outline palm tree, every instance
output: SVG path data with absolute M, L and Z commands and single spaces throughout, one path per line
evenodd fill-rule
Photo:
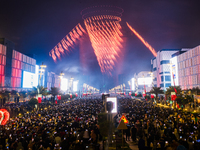
M 48 93 L 47 92 L 47 88 L 45 88 L 42 86 L 37 86 L 37 88 L 35 87 L 33 87 L 31 93 L 29 94 L 33 97 L 39 95 L 37 94 L 47 95 Z
M 55 98 L 55 96 L 59 94 L 59 91 L 60 89 L 56 87 L 51 87 L 50 94 L 52 94 L 54 98 L 54 100 L 51 102 L 54 103 Z
M 200 94 L 200 91 L 199 87 L 193 87 L 191 90 L 191 94 L 198 95 Z
M 20 91 L 19 94 L 22 98 L 23 100 L 24 103 L 24 98 L 26 98 L 27 94 L 27 92 L 25 91 Z
M 11 97 L 13 97 L 15 103 L 16 101 L 17 103 L 17 99 L 14 98 L 17 98 L 18 95 L 16 94 L 19 93 L 15 90 L 12 90 L 11 93 Z
M 175 88 L 177 92 L 176 95 L 181 95 L 182 90 L 181 90 L 180 86 L 170 86 L 166 89 L 168 90 L 164 93 L 169 96 L 170 94 L 171 96 L 171 92 L 175 92 Z
M 163 94 L 165 92 L 160 88 L 162 87 L 152 87 L 152 90 L 151 88 L 150 93 L 152 93 L 156 95 L 156 102 L 158 102 L 158 94 Z

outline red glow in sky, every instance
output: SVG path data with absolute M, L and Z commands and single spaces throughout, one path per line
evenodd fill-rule
M 156 58 L 157 54 L 154 48 L 153 48 L 139 35 L 126 21 L 127 25 L 132 32 L 139 38 L 142 42 L 152 53 Z
M 123 42 L 122 37 L 121 39 L 122 34 L 120 30 L 121 27 L 119 23 L 121 20 L 121 18 L 115 16 L 107 15 L 101 15 L 99 16 L 90 17 L 85 19 L 84 20 L 84 21 L 92 46 L 102 73 L 107 73 L 111 75 L 111 71 L 113 70 L 118 57 L 120 57 L 121 48 L 122 48 L 121 42 Z
M 87 32 L 82 28 L 80 24 L 76 25 L 61 41 L 62 42 L 60 42 L 49 52 L 49 56 L 51 56 L 52 57 L 54 61 L 56 61 L 58 57 L 59 59 L 61 58 L 61 54 L 64 54 L 64 49 L 68 55 L 69 51 L 70 53 L 70 49 L 68 48 L 72 47 L 73 49 L 73 46 L 80 37 L 80 36 L 84 35 L 82 34 Z

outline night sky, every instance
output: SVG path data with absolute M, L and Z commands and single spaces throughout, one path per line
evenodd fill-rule
M 82 53 L 80 54 L 81 44 L 77 44 L 69 55 L 62 56 L 60 60 L 55 63 L 49 55 L 49 51 L 79 23 L 85 28 L 82 17 L 80 14 L 81 10 L 87 7 L 101 5 L 109 5 L 118 6 L 124 9 L 121 23 L 124 36 L 126 40 L 125 44 L 124 57 L 123 62 L 116 66 L 119 71 L 120 69 L 120 74 L 124 74 L 127 80 L 134 76 L 132 75 L 141 71 L 150 71 L 150 61 L 154 56 L 132 32 L 128 28 L 125 23 L 127 22 L 157 51 L 164 49 L 171 49 L 192 48 L 200 45 L 200 1 L 178 0 L 141 0 L 70 0 L 1 0 L 0 3 L 0 37 L 7 38 L 15 43 L 15 49 L 20 52 L 27 54 L 37 54 L 37 64 L 40 65 L 43 61 L 47 66 L 49 71 L 55 72 L 58 74 L 62 71 L 65 73 L 66 77 L 73 77 L 78 80 L 85 80 L 95 87 L 100 88 L 103 84 L 110 88 L 117 84 L 117 76 L 119 73 L 114 72 L 112 77 L 103 76 L 100 71 L 96 58 L 92 51 L 85 52 L 85 55 L 90 52 L 90 58 L 84 68 L 80 60 Z M 88 43 L 88 49 L 92 49 L 89 41 Z M 88 38 L 86 35 L 84 38 Z

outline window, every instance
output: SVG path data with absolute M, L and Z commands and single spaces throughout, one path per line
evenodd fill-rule
M 164 87 L 164 84 L 160 84 L 160 87 Z
M 161 76 L 161 82 L 165 81 L 164 80 L 164 76 Z
M 163 60 L 160 62 L 160 65 L 165 64 L 167 64 L 171 62 L 168 60 Z
M 165 87 L 167 87 L 171 86 L 171 83 L 167 83 L 166 82 Z
M 165 76 L 165 81 L 171 81 L 171 76 Z
M 157 81 L 157 78 L 154 78 L 153 81 Z
M 154 71 L 158 70 L 157 69 L 156 66 L 153 70 Z

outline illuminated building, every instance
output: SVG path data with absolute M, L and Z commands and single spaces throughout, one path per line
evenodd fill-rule
M 178 70 L 178 75 L 179 79 L 178 80 L 179 84 L 182 89 L 192 89 L 194 87 L 200 87 L 200 46 L 197 46 L 197 47 L 187 50 L 186 52 L 181 54 L 177 56 Z
M 166 90 L 166 88 L 172 85 L 172 81 L 171 77 L 172 73 L 170 71 L 171 67 L 170 62 L 170 58 L 171 60 L 172 56 L 174 53 L 183 51 L 185 49 L 163 49 L 157 52 L 157 56 L 151 60 L 151 66 L 152 74 L 154 78 L 153 81 L 154 87 L 160 87 L 164 90 Z
M 23 71 L 26 71 L 31 73 L 35 73 L 35 70 L 36 60 L 33 58 L 23 54 L 15 50 L 14 49 L 14 43 L 4 38 L 1 38 L 0 41 L 0 57 L 1 61 L 0 68 L 1 66 L 0 77 L 0 84 L 1 90 L 6 88 L 8 90 L 20 90 L 22 89 L 22 85 Z
M 151 90 L 152 86 L 153 79 L 150 72 L 146 71 L 142 71 L 142 72 L 137 73 L 139 74 L 134 74 L 134 78 L 131 79 L 132 85 L 132 90 L 138 93 L 138 92 L 140 93 L 149 92 Z

